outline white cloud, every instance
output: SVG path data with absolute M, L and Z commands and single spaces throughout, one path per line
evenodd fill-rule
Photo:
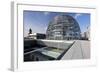
M 79 14 L 77 14 L 73 17 L 76 18 L 76 19 L 81 16 L 83 15 L 81 14 L 77 13 Z
M 48 15 L 50 13 L 48 12 L 44 12 L 44 15 Z

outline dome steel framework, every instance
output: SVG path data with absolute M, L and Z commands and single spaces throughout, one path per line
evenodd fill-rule
M 80 39 L 81 35 L 80 36 L 81 32 L 78 22 L 71 16 L 69 15 L 57 15 L 59 16 L 55 16 L 53 20 L 50 22 L 49 23 L 46 33 L 46 38 L 50 40 L 75 40 Z

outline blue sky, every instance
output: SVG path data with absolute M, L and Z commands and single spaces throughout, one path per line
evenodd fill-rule
M 23 10 L 23 15 L 24 29 L 24 36 L 27 36 L 28 32 L 28 31 L 31 27 L 33 33 L 46 33 L 46 30 L 48 26 L 48 23 L 52 20 L 53 20 L 54 17 L 61 14 L 68 15 L 69 15 L 75 18 L 79 24 L 81 31 L 82 32 L 86 31 L 86 29 L 89 25 L 90 27 L 90 14 L 86 13 L 70 13 L 72 12 L 69 13 L 65 12 L 67 13 L 57 12 L 51 12 L 37 11 L 29 11 L 25 10 L 24 12 Z

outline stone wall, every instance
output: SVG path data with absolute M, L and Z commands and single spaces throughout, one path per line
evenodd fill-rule
M 50 47 L 54 47 L 64 49 L 68 48 L 74 41 L 63 41 L 51 40 L 37 40 L 37 44 L 44 45 Z

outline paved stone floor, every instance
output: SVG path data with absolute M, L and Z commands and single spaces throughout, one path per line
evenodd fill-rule
M 90 57 L 90 41 L 79 40 L 75 41 L 75 43 L 73 45 L 66 53 L 62 58 L 62 60 L 71 59 L 89 59 Z

